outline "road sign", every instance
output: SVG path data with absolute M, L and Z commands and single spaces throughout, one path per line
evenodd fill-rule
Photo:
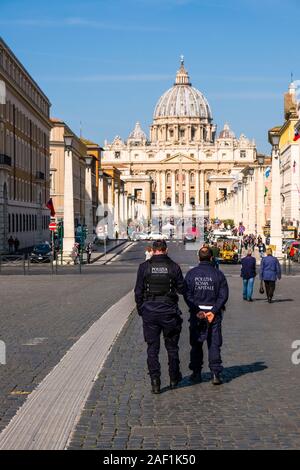
M 49 225 L 49 230 L 52 231 L 56 231 L 57 226 L 55 222 L 51 222 Z

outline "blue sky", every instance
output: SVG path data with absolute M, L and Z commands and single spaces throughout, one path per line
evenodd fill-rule
M 52 106 L 51 115 L 65 120 L 75 132 L 79 133 L 81 120 L 84 136 L 103 145 L 105 139 L 111 140 L 117 133 L 125 139 L 138 119 L 148 134 L 155 105 L 161 94 L 173 84 L 181 53 L 185 55 L 185 63 L 193 85 L 204 93 L 211 106 L 215 122 L 220 130 L 227 121 L 238 136 L 242 133 L 256 140 L 259 151 L 268 152 L 267 129 L 283 122 L 283 93 L 288 89 L 291 71 L 296 79 L 300 79 L 300 64 L 297 57 L 298 36 L 299 0 L 180 0 L 50 0 L 0 0 L 0 34 L 50 99 Z

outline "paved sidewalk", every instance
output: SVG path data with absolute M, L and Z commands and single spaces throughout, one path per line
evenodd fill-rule
M 181 357 L 184 379 L 178 389 L 171 391 L 168 387 L 167 362 L 165 351 L 162 347 L 162 379 L 163 393 L 156 396 L 150 393 L 150 383 L 146 367 L 146 349 L 143 339 L 141 320 L 136 314 L 132 316 L 112 351 L 90 395 L 70 445 L 70 449 L 294 449 L 300 447 L 300 407 L 299 400 L 300 378 L 300 366 L 293 365 L 291 361 L 292 350 L 291 345 L 293 341 L 300 338 L 300 322 L 298 308 L 300 298 L 297 278 L 285 278 L 277 285 L 276 302 L 270 305 L 258 293 L 258 282 L 255 287 L 255 302 L 251 303 L 241 301 L 241 280 L 233 275 L 229 278 L 231 297 L 224 319 L 224 343 L 223 352 L 225 384 L 215 388 L 210 382 L 210 375 L 205 368 L 204 383 L 191 386 L 187 378 L 190 372 L 188 368 L 189 350 L 186 315 L 181 342 Z

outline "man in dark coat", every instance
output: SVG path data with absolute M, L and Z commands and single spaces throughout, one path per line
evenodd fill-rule
M 180 267 L 168 257 L 166 241 L 161 240 L 153 241 L 153 253 L 151 258 L 139 266 L 135 289 L 135 298 L 138 314 L 142 317 L 143 325 L 144 338 L 148 346 L 147 353 L 147 361 L 152 387 L 152 393 L 160 393 L 160 378 L 161 372 L 159 360 L 160 340 L 161 331 L 163 333 L 165 344 L 167 350 L 169 363 L 170 387 L 175 389 L 182 377 L 180 372 L 179 349 L 178 345 L 182 324 L 181 313 L 178 307 L 178 294 L 184 294 L 184 280 Z
M 249 249 L 246 257 L 242 258 L 241 263 L 241 276 L 243 280 L 243 299 L 252 302 L 253 289 L 256 273 L 256 259 L 252 255 L 252 251 L 253 250 Z
M 266 252 L 266 256 L 262 259 L 260 267 L 260 277 L 261 281 L 264 281 L 267 295 L 267 299 L 269 303 L 271 303 L 275 291 L 276 281 L 281 279 L 281 267 L 279 262 L 277 258 L 272 255 L 272 249 L 268 248 Z
M 191 346 L 190 361 L 189 367 L 193 372 L 189 379 L 194 383 L 201 382 L 201 372 L 203 364 L 203 342 L 207 340 L 209 366 L 213 376 L 212 383 L 217 386 L 222 383 L 220 375 L 222 371 L 221 349 L 222 343 L 222 312 L 228 299 L 229 292 L 227 282 L 224 274 L 213 266 L 212 261 L 212 252 L 210 248 L 204 246 L 199 251 L 199 265 L 189 271 L 185 278 L 185 299 L 190 311 L 190 342 Z

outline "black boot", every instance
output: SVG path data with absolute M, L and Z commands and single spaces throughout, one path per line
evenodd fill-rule
M 178 377 L 174 379 L 175 378 L 170 378 L 170 389 L 175 389 L 180 381 L 182 380 L 182 375 L 179 371 Z
M 152 391 L 152 393 L 157 394 L 161 393 L 160 392 L 160 388 L 161 382 L 159 378 L 153 378 L 155 379 L 151 379 Z
M 190 376 L 189 378 L 190 382 L 195 383 L 201 383 L 202 381 L 201 371 L 194 371 Z
M 222 384 L 222 380 L 219 374 L 213 374 L 212 383 L 214 385 L 220 385 Z

